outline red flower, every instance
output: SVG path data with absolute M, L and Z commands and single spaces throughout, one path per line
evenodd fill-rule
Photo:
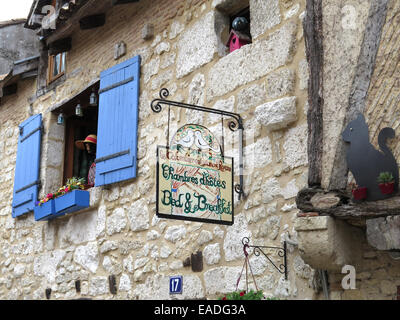
M 222 299 L 222 300 L 226 300 L 226 296 L 225 295 Z
M 240 296 L 244 296 L 245 295 L 245 291 L 241 291 L 243 292 L 240 292 Z

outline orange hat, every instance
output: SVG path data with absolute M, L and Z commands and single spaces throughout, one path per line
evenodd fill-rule
M 88 135 L 85 140 L 80 140 L 75 142 L 76 147 L 82 150 L 85 150 L 84 143 L 90 143 L 97 144 L 97 136 L 93 134 L 89 135 Z

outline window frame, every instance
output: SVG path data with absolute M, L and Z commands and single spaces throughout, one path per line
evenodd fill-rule
M 61 77 L 65 74 L 66 66 L 66 52 L 62 52 L 55 55 L 49 55 L 48 62 L 48 70 L 47 85 L 48 85 Z M 58 73 L 54 77 L 53 72 L 54 66 L 57 55 L 61 55 L 61 57 L 58 68 L 57 69 Z M 64 61 L 64 69 L 65 70 L 61 71 L 62 64 L 62 61 Z

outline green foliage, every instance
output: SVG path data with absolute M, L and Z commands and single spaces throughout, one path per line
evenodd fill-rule
M 81 178 L 74 177 L 67 179 L 67 186 L 70 186 L 71 188 L 71 190 L 78 189 L 79 189 L 81 185 L 84 185 L 86 181 L 85 178 Z
M 269 300 L 279 300 L 276 298 L 265 298 L 264 294 L 263 294 L 262 290 L 260 290 L 256 292 L 254 290 L 250 290 L 250 292 L 240 291 L 242 292 L 234 292 L 227 294 L 224 296 L 219 298 L 219 300 L 260 300 L 264 299 Z
M 387 183 L 394 182 L 394 178 L 391 172 L 381 172 L 378 177 L 377 181 L 379 182 L 377 183 Z

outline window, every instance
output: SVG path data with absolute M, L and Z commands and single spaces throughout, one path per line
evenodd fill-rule
M 66 57 L 66 53 L 65 52 L 54 55 L 50 55 L 49 57 L 48 70 L 48 83 L 50 83 L 61 77 L 65 72 Z
M 18 217 L 34 210 L 35 220 L 47 220 L 89 207 L 89 192 L 81 190 L 76 190 L 51 200 L 42 206 L 35 206 L 39 194 L 38 189 L 40 185 L 44 194 L 56 192 L 68 179 L 75 176 L 85 178 L 89 161 L 95 162 L 95 187 L 132 179 L 136 177 L 137 156 L 137 145 L 140 68 L 141 61 L 140 56 L 136 56 L 101 72 L 99 81 L 88 87 L 65 103 L 60 106 L 53 106 L 51 118 L 58 121 L 51 124 L 56 125 L 65 124 L 65 130 L 54 130 L 60 137 L 49 139 L 50 130 L 46 130 L 44 142 L 48 145 L 44 149 L 47 153 L 45 163 L 41 163 L 42 141 L 41 137 L 43 125 L 41 114 L 32 116 L 19 125 L 19 134 L 14 183 L 14 190 L 12 206 L 12 217 Z M 86 140 L 91 133 L 97 135 L 96 152 L 91 158 L 76 146 L 76 140 Z M 99 93 L 97 103 L 90 103 L 90 97 L 94 93 Z M 78 102 L 83 110 L 83 116 L 79 116 L 77 108 Z M 43 177 L 40 168 L 40 164 L 44 164 Z M 59 152 L 64 144 L 65 153 Z M 82 195 L 74 198 L 76 194 Z M 61 141 L 64 136 L 66 141 Z M 51 166 L 51 171 L 46 169 Z
M 76 141 L 83 140 L 90 135 L 97 135 L 98 109 L 98 105 L 90 106 L 89 103 L 91 92 L 97 92 L 99 87 L 99 83 L 96 84 L 90 87 L 62 107 L 62 112 L 65 118 L 65 146 L 64 161 L 63 184 L 65 184 L 68 179 L 74 177 L 85 178 L 87 183 L 87 180 L 89 169 L 95 159 L 95 154 L 90 154 L 85 150 L 80 149 L 75 145 Z M 80 106 L 82 114 L 81 116 L 76 114 L 78 103 Z

